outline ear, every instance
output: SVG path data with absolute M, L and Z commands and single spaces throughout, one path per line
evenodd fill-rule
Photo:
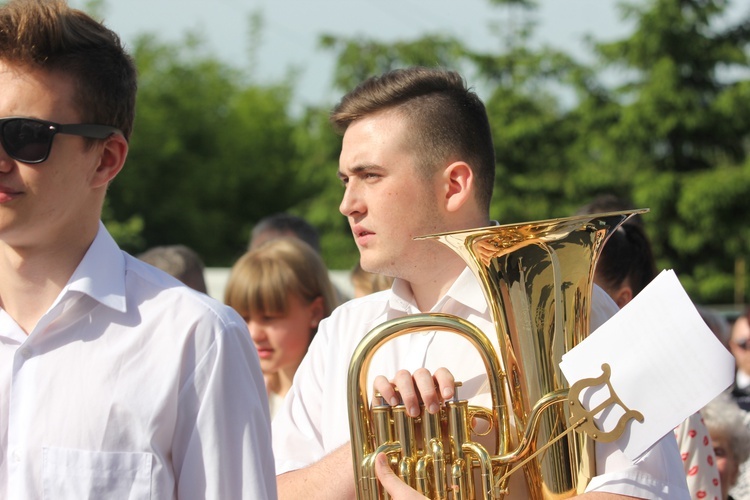
M 622 286 L 616 293 L 614 299 L 619 308 L 621 308 L 632 300 L 633 296 L 632 289 L 628 286 Z
M 96 169 L 92 178 L 91 182 L 93 188 L 105 187 L 113 180 L 123 167 L 129 148 L 128 143 L 121 134 L 115 134 L 105 139 L 99 159 L 99 164 Z
M 318 325 L 323 318 L 324 314 L 324 300 L 322 296 L 319 296 L 310 303 L 311 321 L 311 328 L 316 329 Z
M 473 196 L 474 180 L 473 172 L 470 166 L 462 160 L 451 164 L 443 171 L 443 178 L 445 189 L 445 206 L 448 211 L 454 212 L 460 209 Z

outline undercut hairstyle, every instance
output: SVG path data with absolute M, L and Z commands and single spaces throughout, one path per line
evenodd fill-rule
M 367 79 L 343 97 L 331 113 L 330 120 L 336 131 L 342 135 L 355 120 L 388 110 L 395 111 L 408 122 L 406 142 L 414 146 L 420 172 L 425 178 L 429 178 L 441 167 L 455 161 L 465 161 L 474 172 L 477 189 L 477 203 L 488 210 L 494 186 L 495 172 L 495 156 L 490 126 L 485 106 L 475 92 L 467 87 L 462 77 L 456 72 L 443 69 L 413 67 L 391 71 L 382 75 Z
M 131 136 L 134 121 L 137 86 L 137 74 L 133 60 L 126 52 L 119 38 L 115 33 L 80 10 L 72 9 L 63 0 L 13 0 L 0 7 L 0 59 L 9 64 L 23 66 L 67 75 L 73 79 L 76 89 L 74 105 L 78 108 L 83 123 L 107 125 L 118 128 L 127 140 Z M 88 139 L 90 145 L 96 141 Z
M 224 299 L 225 303 L 237 311 L 246 321 L 253 316 L 272 315 L 285 316 L 289 310 L 289 298 L 292 293 L 308 305 L 318 297 L 323 297 L 324 307 L 323 317 L 327 317 L 338 304 L 337 297 L 329 277 L 328 270 L 319 254 L 303 241 L 295 237 L 279 237 L 268 241 L 257 248 L 246 252 L 233 266 L 226 286 Z

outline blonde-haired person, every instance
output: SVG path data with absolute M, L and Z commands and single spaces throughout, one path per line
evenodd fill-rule
M 329 315 L 338 302 L 325 265 L 320 256 L 307 244 L 298 238 L 280 237 L 269 241 L 243 255 L 232 268 L 225 292 L 225 303 L 237 311 L 247 323 L 251 338 L 257 349 L 265 379 L 271 414 L 272 418 L 291 386 L 294 374 L 304 356 L 321 320 Z

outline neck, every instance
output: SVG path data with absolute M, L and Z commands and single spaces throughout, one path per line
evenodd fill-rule
M 283 397 L 285 396 L 292 386 L 293 377 L 297 367 L 290 368 L 284 368 L 276 372 L 265 377 L 267 391 L 269 394 L 273 393 Z
M 424 253 L 424 258 L 419 260 L 418 268 L 405 277 L 411 287 L 418 309 L 422 312 L 429 312 L 446 293 L 466 267 L 466 262 L 453 250 L 442 243 L 435 241 L 424 242 L 430 245 L 429 251 Z M 474 217 L 446 227 L 443 232 L 467 230 L 474 228 L 485 227 L 489 225 L 489 219 L 485 217 Z
M 88 249 L 96 234 L 96 229 L 78 228 L 82 230 L 72 237 L 55 240 L 53 244 L 41 245 L 28 245 L 14 246 L 0 239 L 0 275 L 4 277 L 0 282 L 0 305 L 17 323 L 27 334 L 31 332 L 41 317 L 53 303 L 67 283 Z
M 420 275 L 414 275 L 409 281 L 419 312 L 429 312 L 446 293 L 467 265 L 456 253 L 446 247 L 436 252 L 436 259 L 432 263 L 430 270 Z

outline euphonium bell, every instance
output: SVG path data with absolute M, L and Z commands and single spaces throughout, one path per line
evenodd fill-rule
M 374 474 L 375 455 L 385 452 L 401 478 L 430 498 L 443 499 L 485 498 L 502 499 L 507 493 L 509 477 L 522 469 L 531 500 L 568 498 L 582 492 L 595 472 L 594 444 L 589 433 L 571 431 L 587 418 L 571 414 L 568 385 L 559 367 L 562 356 L 588 335 L 595 265 L 608 236 L 632 215 L 648 211 L 644 209 L 497 226 L 425 236 L 420 239 L 436 239 L 460 254 L 481 284 L 489 307 L 499 346 L 498 353 L 484 332 L 459 317 L 443 314 L 419 314 L 388 321 L 369 332 L 358 345 L 350 363 L 348 386 L 349 418 L 358 499 L 387 498 Z M 471 342 L 484 360 L 492 399 L 492 408 L 475 408 L 460 400 L 447 401 L 437 416 L 422 412 L 421 418 L 407 418 L 404 408 L 369 403 L 367 381 L 370 360 L 379 347 L 398 336 L 425 330 L 439 330 L 456 333 Z M 491 447 L 479 443 L 470 426 L 473 417 L 489 421 L 494 435 Z

